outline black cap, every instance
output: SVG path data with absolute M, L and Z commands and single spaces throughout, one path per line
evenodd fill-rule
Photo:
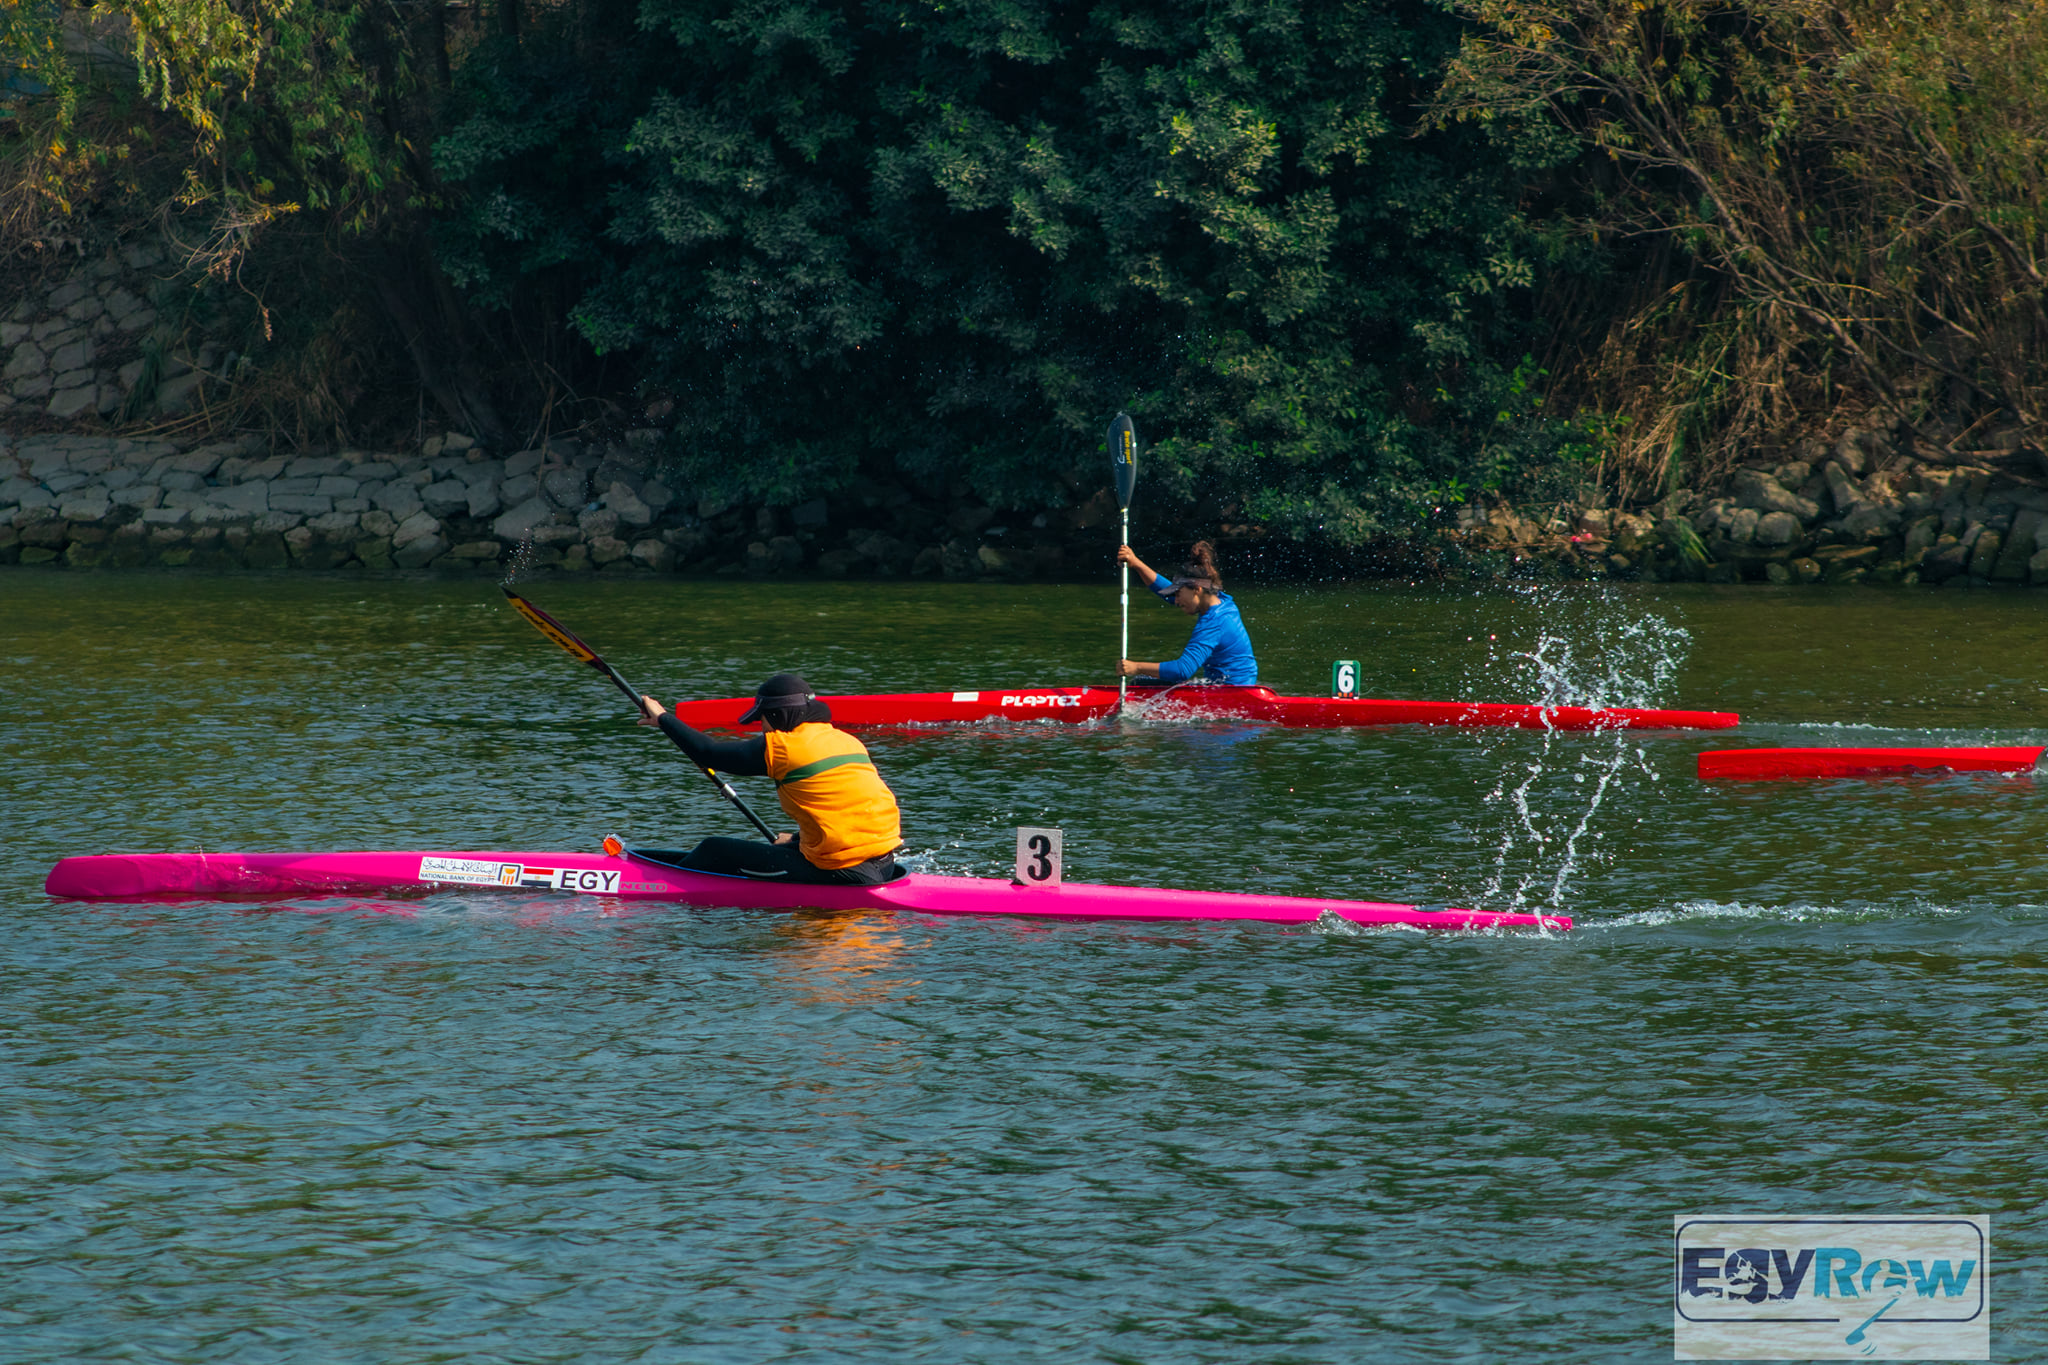
M 801 676 L 791 673 L 778 673 L 765 681 L 756 691 L 754 703 L 739 719 L 738 724 L 750 724 L 760 719 L 763 711 L 771 709 L 792 709 L 805 706 L 815 700 L 815 693 Z

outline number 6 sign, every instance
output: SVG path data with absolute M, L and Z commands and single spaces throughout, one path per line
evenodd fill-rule
M 1062 832 L 1058 829 L 1019 827 L 1017 833 L 1016 858 L 1013 882 L 1025 886 L 1059 886 L 1061 882 L 1062 854 Z

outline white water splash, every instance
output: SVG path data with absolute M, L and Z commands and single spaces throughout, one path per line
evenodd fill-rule
M 523 575 L 530 573 L 535 566 L 535 544 L 532 533 L 528 533 L 522 537 L 514 548 L 509 560 L 507 572 L 501 582 L 501 587 L 509 588 L 515 586 Z
M 1551 587 L 1525 590 L 1521 595 L 1542 613 L 1531 644 L 1525 649 L 1495 649 L 1494 666 L 1504 661 L 1529 699 L 1543 704 L 1594 707 L 1653 707 L 1659 704 L 1667 685 L 1685 661 L 1691 642 L 1691 633 L 1629 599 L 1602 589 L 1578 590 Z
M 1484 800 L 1501 811 L 1493 870 L 1482 890 L 1485 905 L 1514 909 L 1563 909 L 1572 878 L 1606 858 L 1607 826 L 1627 817 L 1630 797 L 1660 779 L 1629 730 L 1585 732 L 1544 731 L 1533 755 L 1524 736 L 1499 736 L 1489 741 L 1503 756 L 1501 775 Z M 1691 640 L 1689 632 L 1633 601 L 1608 592 L 1535 587 L 1520 594 L 1538 610 L 1537 625 L 1518 642 L 1511 630 L 1490 635 L 1486 686 L 1497 694 L 1507 673 L 1516 697 L 1549 706 L 1646 707 L 1658 705 L 1665 688 L 1684 662 Z
M 1867 904 L 1831 905 L 1803 902 L 1781 905 L 1698 900 L 1678 902 L 1667 908 L 1633 912 L 1604 919 L 1587 926 L 1604 932 L 1725 921 L 1777 924 L 1838 923 L 1845 924 L 1884 923 L 1907 920 L 1959 918 L 1971 912 L 1966 907 L 1927 903 L 1891 906 Z

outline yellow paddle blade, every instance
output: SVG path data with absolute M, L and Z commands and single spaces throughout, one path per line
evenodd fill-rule
M 642 695 L 617 671 L 550 615 L 501 584 L 502 593 L 528 622 L 571 656 L 597 669 L 638 706 L 642 704 Z M 721 794 L 743 814 L 766 839 L 774 840 L 775 834 L 715 772 L 698 764 L 699 769 L 720 788 Z M 605 840 L 607 851 L 617 856 L 614 839 Z
M 516 594 L 506 590 L 505 595 L 518 612 L 528 620 L 535 628 L 565 651 L 585 663 L 600 668 L 605 667 L 599 656 L 547 613 Z

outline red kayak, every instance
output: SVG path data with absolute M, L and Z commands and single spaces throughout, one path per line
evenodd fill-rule
M 1265 686 L 1191 685 L 1132 690 L 1130 713 L 1149 720 L 1245 720 L 1312 728 L 1407 724 L 1584 731 L 1620 729 L 1719 729 L 1736 727 L 1740 717 L 1727 712 L 1282 696 Z M 860 695 L 819 696 L 831 709 L 835 725 L 846 727 L 970 723 L 1006 720 L 1045 720 L 1075 723 L 1104 720 L 1118 714 L 1119 694 L 1112 686 Z M 699 729 L 737 729 L 737 719 L 752 705 L 752 697 L 678 702 L 672 709 L 677 718 Z
M 1875 776 L 1948 772 L 2033 772 L 2040 764 L 2045 747 L 1931 747 L 1927 748 L 1813 748 L 1751 749 L 1702 752 L 1697 759 L 1700 779 L 1769 780 Z

